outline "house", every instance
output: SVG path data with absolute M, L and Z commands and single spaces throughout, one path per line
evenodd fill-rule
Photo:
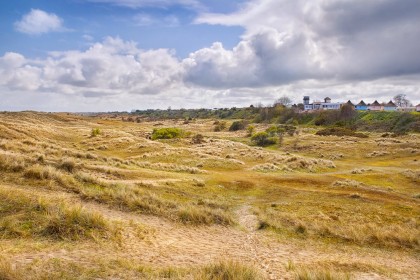
M 395 111 L 397 110 L 397 106 L 391 101 L 388 102 L 388 103 L 383 106 L 383 110 L 386 111 Z
M 383 109 L 383 107 L 376 99 L 373 103 L 368 105 L 368 110 L 373 111 L 382 111 Z
M 416 111 L 419 112 L 420 112 L 420 104 L 416 105 Z
M 397 107 L 397 111 L 402 112 L 416 112 L 416 107 L 414 106 L 410 106 L 412 107 Z
M 304 109 L 305 111 L 312 110 L 313 110 L 313 106 L 314 105 L 310 104 L 310 97 L 308 96 L 304 96 L 303 101 Z
M 312 110 L 336 110 L 340 109 L 340 103 L 331 103 L 331 98 L 327 97 L 324 100 L 324 102 L 318 101 L 316 101 L 312 103 L 310 103 L 310 99 L 309 96 L 304 96 L 303 100 L 304 108 L 305 111 Z
M 355 109 L 358 110 L 359 110 L 363 111 L 368 110 L 368 106 L 362 99 L 356 106 L 355 104 Z

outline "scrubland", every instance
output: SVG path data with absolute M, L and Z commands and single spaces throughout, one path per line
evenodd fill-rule
M 348 136 L 320 136 L 313 127 L 298 127 L 298 134 L 285 136 L 281 145 L 272 145 L 264 148 L 253 146 L 245 130 L 233 131 L 214 131 L 214 120 L 126 122 L 107 116 L 87 117 L 68 114 L 21 113 L 0 113 L 0 279 L 420 279 L 420 210 L 420 134 L 410 134 L 391 138 L 377 133 L 365 132 L 367 138 Z M 150 140 L 153 129 L 166 127 L 179 129 L 187 133 L 178 138 Z M 255 124 L 255 131 L 264 131 L 269 125 Z

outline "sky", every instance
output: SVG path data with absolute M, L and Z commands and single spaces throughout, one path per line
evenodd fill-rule
M 310 96 L 311 100 L 320 100 L 328 96 L 335 102 L 354 101 L 387 102 L 398 94 L 405 94 L 414 105 L 420 103 L 420 0 L 181 0 L 21 0 L 0 2 L 0 111 L 36 110 L 41 111 L 92 112 L 103 111 L 129 111 L 133 109 L 199 108 L 241 107 L 259 104 L 270 105 L 283 96 L 287 96 L 297 103 L 302 102 L 303 96 Z

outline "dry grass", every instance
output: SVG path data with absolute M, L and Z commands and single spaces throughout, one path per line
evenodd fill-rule
M 205 267 L 198 273 L 194 277 L 194 279 L 211 280 L 234 280 L 238 279 L 245 280 L 253 280 L 264 279 L 259 271 L 253 266 L 248 264 L 246 265 L 236 261 L 229 260 L 225 260 L 214 264 L 209 265 Z
M 117 230 L 110 225 L 99 213 L 94 213 L 86 211 L 80 206 L 69 206 L 63 202 L 49 203 L 42 199 L 31 196 L 24 192 L 20 191 L 4 189 L 0 189 L 0 238 L 14 238 L 43 237 L 56 239 L 73 240 L 77 240 L 87 238 L 93 239 L 110 238 L 116 236 Z
M 213 120 L 197 120 L 186 124 L 170 120 L 161 121 L 164 127 L 177 127 L 203 135 L 205 141 L 191 143 L 191 139 L 178 139 L 150 141 L 147 137 L 155 127 L 155 122 L 127 123 L 108 116 L 90 118 L 63 114 L 26 113 L 0 113 L 0 245 L 7 260 L 0 265 L 0 279 L 86 279 L 109 278 L 136 279 L 239 279 L 261 279 L 256 269 L 239 263 L 254 257 L 260 262 L 260 250 L 267 244 L 273 247 L 291 244 L 309 260 L 290 252 L 289 257 L 303 264 L 286 272 L 281 264 L 272 264 L 279 272 L 298 279 L 345 279 L 359 270 L 353 267 L 342 270 L 338 266 L 317 266 L 310 262 L 320 254 L 331 254 L 339 259 L 344 256 L 374 263 L 375 272 L 398 279 L 416 279 L 419 275 L 416 269 L 420 230 L 418 221 L 419 205 L 418 173 L 420 159 L 418 149 L 420 138 L 414 134 L 388 140 L 370 132 L 368 139 L 330 136 L 324 137 L 315 136 L 312 128 L 301 128 L 298 148 L 294 149 L 295 137 L 285 137 L 282 147 L 260 148 L 251 146 L 244 132 L 213 131 Z M 80 260 L 47 258 L 24 264 L 20 263 L 26 245 L 33 248 L 31 252 L 42 256 L 88 242 L 102 244 L 90 240 L 105 240 L 114 249 L 84 247 Z M 241 220 L 233 211 L 248 205 L 256 214 L 261 228 L 251 236 L 235 227 Z M 205 263 L 198 261 L 200 253 L 191 251 L 192 256 L 182 256 L 177 243 L 186 235 L 185 247 L 193 246 L 189 238 L 204 228 L 206 241 L 196 243 L 204 247 Z M 137 235 L 133 224 L 142 223 L 142 218 L 150 222 L 159 239 Z M 210 262 L 212 258 L 226 252 L 239 261 Z M 264 242 L 260 241 L 254 253 L 249 252 L 249 242 L 264 236 Z M 243 243 L 220 249 L 237 238 Z M 170 228 L 182 231 L 166 240 L 166 234 L 171 235 Z M 92 128 L 100 128 L 101 134 L 91 138 Z M 128 258 L 143 255 L 145 264 Z M 264 131 L 268 124 L 256 124 L 256 131 Z M 264 257 L 269 260 L 276 252 L 269 251 Z M 109 252 L 124 254 L 124 258 L 111 256 Z M 153 259 L 166 262 L 158 267 Z M 125 225 L 121 232 L 118 225 L 119 221 Z M 412 263 L 404 267 L 403 259 Z M 91 210 L 103 211 L 101 216 Z
M 41 261 L 39 266 L 30 265 L 13 268 L 8 260 L 0 258 L 0 279 L 5 280 L 21 280 L 64 279 L 98 279 L 98 277 L 105 279 L 147 279 L 151 280 L 164 279 L 171 279 L 218 280 L 234 280 L 238 279 L 245 280 L 255 280 L 264 279 L 261 274 L 254 266 L 230 260 L 221 260 L 204 266 L 180 268 L 174 267 L 165 267 L 155 268 L 139 263 L 134 260 L 117 258 L 107 259 L 98 259 L 92 262 L 93 266 L 88 267 L 77 262 L 65 260 L 55 259 L 47 261 Z
M 333 267 L 326 265 L 323 266 L 319 265 L 296 265 L 293 261 L 289 260 L 286 265 L 286 270 L 293 272 L 294 279 L 299 280 L 348 280 L 352 279 L 351 275 L 350 273 L 341 271 L 333 268 Z

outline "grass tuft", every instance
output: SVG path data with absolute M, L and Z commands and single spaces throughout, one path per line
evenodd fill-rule
M 220 261 L 214 264 L 209 265 L 203 268 L 200 272 L 195 275 L 194 279 L 207 280 L 235 280 L 239 279 L 244 280 L 256 280 L 263 279 L 262 275 L 256 268 L 249 264 L 245 265 L 241 263 L 235 261 L 229 260 L 223 260 L 225 261 Z
M 112 226 L 98 213 L 89 212 L 79 206 L 70 206 L 63 202 L 53 203 L 34 197 L 21 191 L 0 189 L 0 238 L 11 238 L 46 237 L 55 239 L 70 240 L 109 238 L 117 235 L 117 230 Z

